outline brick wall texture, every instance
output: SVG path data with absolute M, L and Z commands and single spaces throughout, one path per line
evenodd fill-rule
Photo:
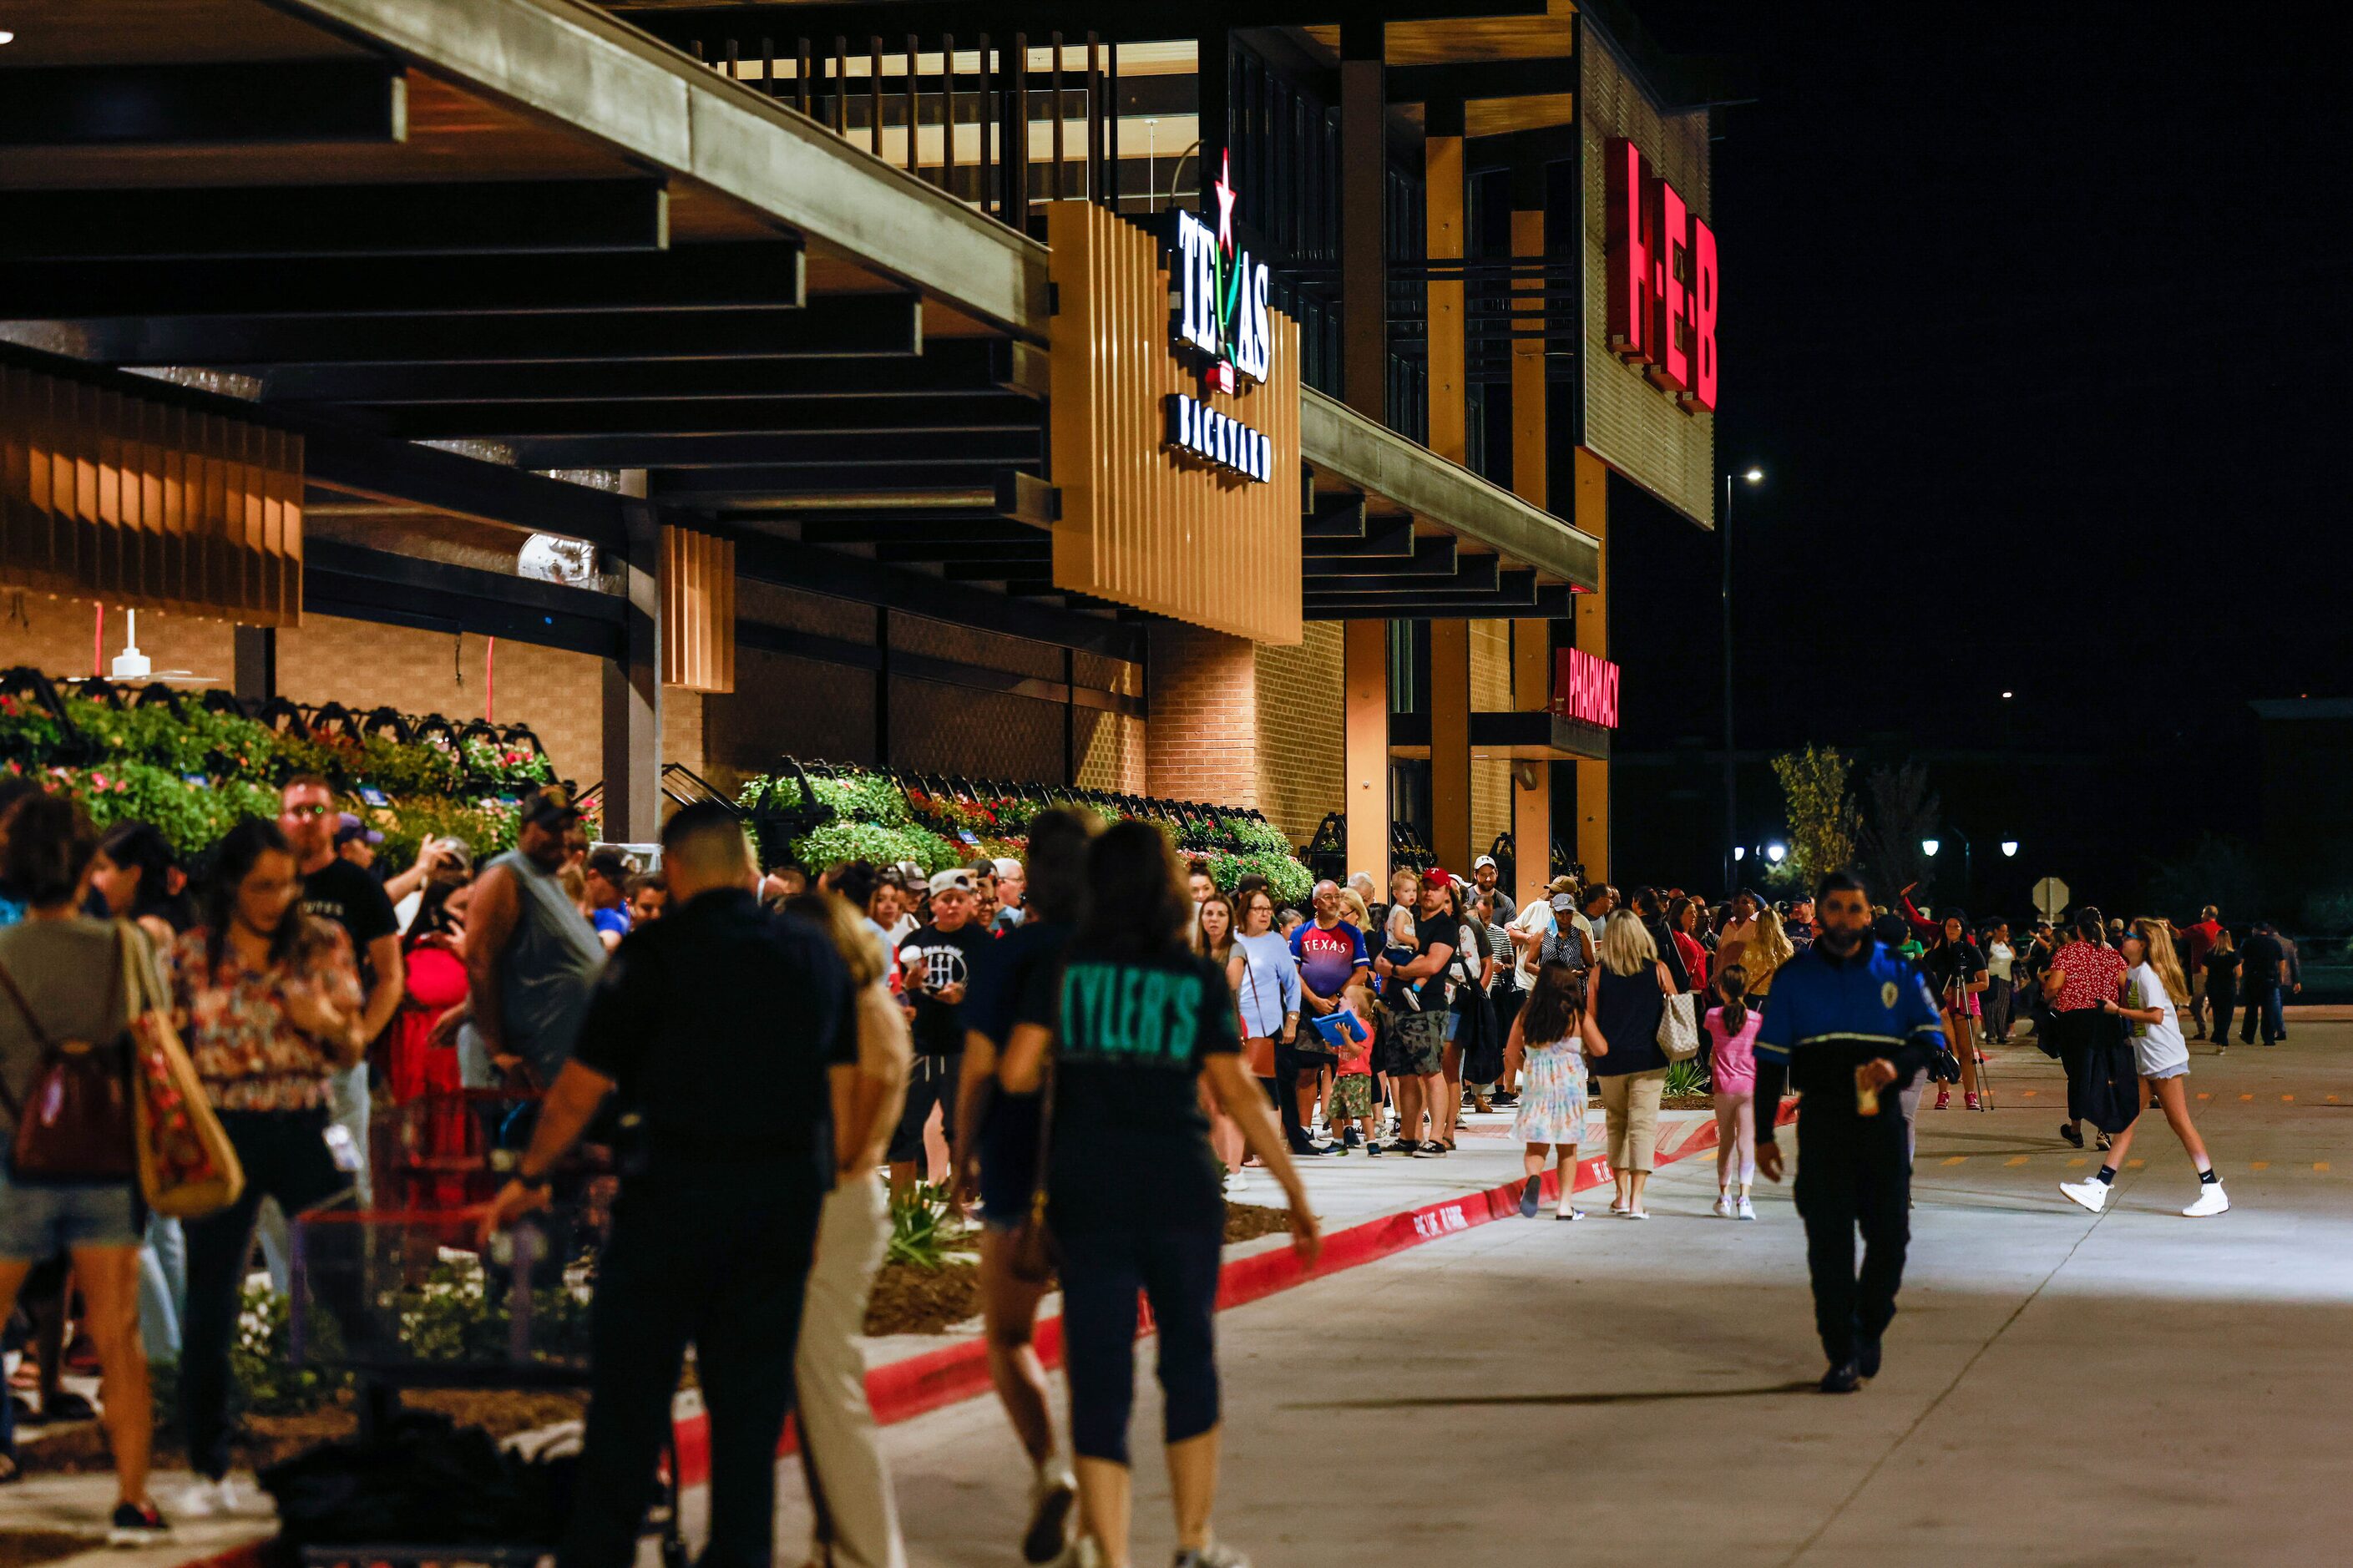
M 1344 631 L 1338 623 L 1309 622 L 1297 647 L 1258 646 L 1255 654 L 1259 737 L 1256 754 L 1261 795 L 1256 803 L 1271 823 L 1299 844 L 1310 839 L 1325 813 L 1339 807 L 1345 796 Z
M 1337 625 L 1311 623 L 1298 647 L 1262 646 L 1198 628 L 1170 625 L 1153 627 L 1146 774 L 1150 794 L 1258 808 L 1293 840 L 1303 842 L 1343 795 L 1343 638 Z
M 1472 711 L 1503 711 L 1513 708 L 1510 623 L 1504 620 L 1475 620 L 1470 623 L 1471 689 Z M 1475 752 L 1472 764 L 1472 837 L 1474 854 L 1485 853 L 1499 834 L 1511 830 L 1511 760 L 1502 757 L 1481 757 Z

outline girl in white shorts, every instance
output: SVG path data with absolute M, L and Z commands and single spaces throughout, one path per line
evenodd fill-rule
M 2186 1085 L 2189 1057 L 2176 1010 L 2189 1000 L 2189 989 L 2179 965 L 2170 929 L 2158 920 L 2137 920 L 2121 942 L 2127 971 L 2123 983 L 2131 1005 L 2105 998 L 2101 1008 L 2130 1021 L 2143 1100 L 2152 1092 L 2200 1174 L 2198 1199 L 2180 1212 L 2187 1217 L 2208 1217 L 2226 1212 L 2231 1205 L 2188 1110 Z M 2102 1169 L 2092 1181 L 2060 1184 L 2063 1195 L 2096 1214 L 2105 1207 L 2116 1171 L 2124 1165 L 2137 1121 L 2116 1135 Z

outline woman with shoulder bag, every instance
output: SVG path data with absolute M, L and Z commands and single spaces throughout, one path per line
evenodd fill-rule
M 299 905 L 301 883 L 287 838 L 274 820 L 248 817 L 219 841 L 197 924 L 174 945 L 170 986 L 184 1040 L 247 1178 L 237 1203 L 185 1225 L 189 1259 L 180 1396 L 188 1458 L 195 1479 L 179 1503 L 182 1513 L 196 1517 L 236 1510 L 240 1500 L 229 1482 L 229 1350 L 237 1329 L 239 1296 L 261 1198 L 273 1195 L 289 1218 L 349 1199 L 359 1152 L 332 1129 L 329 1086 L 332 1076 L 358 1063 L 364 1055 L 363 997 L 349 942 L 340 926 L 304 914 Z M 338 1260 L 313 1255 L 312 1267 L 331 1272 Z
M 1611 917 L 1602 934 L 1593 981 L 1593 1015 L 1609 1051 L 1591 1069 L 1600 1084 L 1616 1191 L 1609 1212 L 1632 1219 L 1649 1218 L 1643 1198 L 1648 1177 L 1654 1167 L 1658 1116 L 1668 1061 L 1657 1037 L 1669 998 L 1680 994 L 1642 919 L 1628 910 Z
M 1186 938 L 1191 950 L 1221 967 L 1229 966 L 1235 952 L 1235 911 L 1233 900 L 1223 893 L 1211 891 L 1195 902 Z M 1246 1152 L 1238 1129 L 1204 1091 L 1202 1104 L 1210 1120 L 1210 1142 L 1227 1171 L 1227 1189 L 1235 1191 L 1243 1184 Z M 1278 1084 L 1279 1070 L 1271 1039 L 1249 1065 L 1278 1108 L 1282 1101 Z
M 1127 1568 L 1132 1494 L 1127 1432 L 1133 1403 L 1138 1291 L 1149 1296 L 1157 1331 L 1157 1369 L 1179 1563 L 1193 1568 L 1240 1568 L 1245 1561 L 1209 1532 L 1221 1434 L 1213 1315 L 1223 1247 L 1224 1202 L 1195 1082 L 1201 1076 L 1288 1196 L 1294 1251 L 1311 1268 L 1321 1250 L 1321 1233 L 1262 1095 L 1241 1065 L 1234 999 L 1220 967 L 1187 949 L 1182 934 L 1189 907 L 1171 847 L 1155 825 L 1132 821 L 1113 825 L 1094 842 L 1089 856 L 1090 910 L 1059 966 L 1030 977 L 1000 1069 L 1006 1089 L 1025 1094 L 1052 1077 L 1047 1162 L 1048 1213 L 1060 1253 L 1065 1348 L 1083 1530 L 1073 1560 L 1091 1568 Z
M 34 794 L 18 800 L 0 821 L 0 883 L 26 906 L 22 921 L 0 930 L 0 1321 L 5 1321 L 32 1268 L 60 1253 L 67 1255 L 87 1307 L 84 1325 L 99 1350 L 105 1427 L 116 1467 L 118 1497 L 108 1531 L 109 1544 L 143 1546 L 170 1540 L 170 1528 L 146 1492 L 153 1415 L 138 1314 L 142 1228 L 129 1088 L 130 964 L 153 964 L 153 952 L 138 927 L 80 916 L 99 840 L 82 807 L 65 796 Z M 0 1453 L 0 1479 L 15 1479 L 15 1457 Z M 44 1100 L 64 1103 L 64 1114 L 43 1115 Z

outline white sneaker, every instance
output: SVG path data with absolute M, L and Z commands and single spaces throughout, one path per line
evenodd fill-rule
M 1228 1173 L 1224 1180 L 1223 1188 L 1224 1192 L 1229 1194 L 1245 1191 L 1249 1185 L 1245 1173 L 1240 1170 L 1235 1170 Z
M 1733 1201 L 1729 1194 L 1720 1192 L 1713 1205 L 1713 1212 L 1718 1218 L 1733 1218 L 1734 1207 Z
M 2093 1180 L 2076 1183 L 2061 1183 L 2058 1187 L 2064 1196 L 2094 1214 L 2102 1213 L 2111 1188 L 2105 1184 Z
M 1736 1218 L 1742 1221 L 1755 1221 L 1757 1217 L 1751 1198 L 1745 1194 L 1736 1199 Z
M 1041 1470 L 1033 1482 L 1030 1498 L 1030 1515 L 1022 1541 L 1022 1556 L 1026 1562 L 1035 1564 L 1053 1563 L 1062 1558 L 1071 1546 L 1071 1524 L 1075 1512 L 1076 1495 L 1075 1478 L 1067 1468 Z
M 1630 1220 L 1645 1221 L 1651 1217 L 1645 1208 L 1630 1208 L 1622 1212 L 1622 1217 Z
M 174 1511 L 183 1518 L 206 1518 L 235 1515 L 242 1510 L 244 1500 L 241 1489 L 227 1476 L 216 1480 L 199 1477 L 192 1480 L 176 1500 Z
M 2194 1203 L 2181 1211 L 2184 1217 L 2209 1217 L 2227 1212 L 2231 1205 L 2219 1181 L 2212 1184 L 2201 1184 L 2200 1194 Z

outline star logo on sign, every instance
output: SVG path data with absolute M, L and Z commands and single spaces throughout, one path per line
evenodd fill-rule
M 1230 153 L 1229 149 L 1222 156 L 1220 178 L 1213 184 L 1219 206 L 1219 239 L 1220 249 L 1228 253 L 1233 251 L 1232 216 L 1237 193 L 1230 184 Z

